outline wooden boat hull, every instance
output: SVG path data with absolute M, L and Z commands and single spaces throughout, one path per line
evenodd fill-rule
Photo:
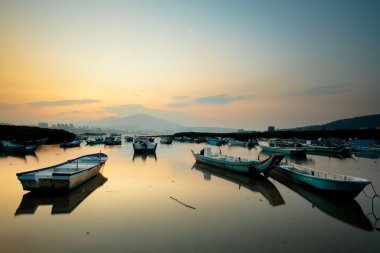
M 75 188 L 84 183 L 93 177 L 97 175 L 105 163 L 107 159 L 107 155 L 101 153 L 84 156 L 71 160 L 64 163 L 37 170 L 19 173 L 17 173 L 17 177 L 21 183 L 24 190 L 33 191 L 69 191 Z M 87 158 L 93 158 L 98 156 L 100 161 L 95 164 L 89 164 L 86 168 L 86 164 L 80 168 L 78 166 L 80 159 Z M 66 169 L 67 172 L 58 171 L 55 169 L 66 165 L 70 167 L 70 163 L 73 167 L 69 169 Z M 75 164 L 78 168 L 75 168 Z M 74 162 L 79 161 L 76 163 Z
M 337 196 L 351 198 L 355 198 L 363 189 L 366 185 L 370 183 L 369 181 L 359 181 L 361 182 L 353 181 L 346 181 L 327 178 L 321 178 L 310 175 L 298 173 L 291 170 L 287 169 L 286 165 L 281 165 L 270 172 L 277 176 L 292 180 L 296 182 L 312 188 L 319 191 L 333 196 Z

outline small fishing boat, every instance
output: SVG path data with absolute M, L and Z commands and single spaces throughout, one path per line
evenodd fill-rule
M 366 179 L 356 177 L 331 173 L 326 172 L 315 169 L 302 166 L 297 164 L 289 163 L 282 163 L 270 172 L 278 176 L 281 176 L 294 181 L 300 183 L 327 194 L 341 197 L 354 198 L 362 191 L 364 187 L 371 182 Z
M 97 138 L 94 139 L 96 140 L 86 140 L 87 145 L 95 145 L 104 144 L 104 139 L 101 137 Z
M 262 161 L 258 160 L 249 160 L 244 158 L 225 155 L 221 153 L 212 153 L 210 148 L 208 147 L 201 150 L 199 154 L 198 154 L 191 150 L 194 157 L 197 162 L 210 166 L 213 166 L 218 168 L 236 172 L 245 173 L 263 173 L 268 171 L 276 166 L 280 163 L 284 156 L 280 154 L 276 154 L 272 155 L 267 159 Z
M 22 144 L 14 141 L 10 141 L 2 140 L 1 142 L 0 140 L 0 145 L 3 151 L 7 152 L 24 153 L 34 152 L 37 148 L 38 147 L 36 144 L 32 144 L 28 145 Z
M 133 142 L 133 137 L 131 136 L 126 136 L 124 137 L 126 142 Z
M 307 153 L 316 154 L 322 153 L 334 155 L 340 155 L 344 157 L 346 157 L 350 155 L 350 149 L 346 147 L 342 147 L 340 146 L 336 147 L 332 146 L 324 146 L 307 144 L 305 147 Z
M 162 144 L 172 144 L 173 140 L 172 138 L 168 137 L 161 137 L 160 142 Z
M 152 142 L 147 139 L 142 138 L 138 138 L 133 144 L 134 153 L 137 154 L 152 153 L 156 153 L 157 143 Z
M 54 165 L 46 168 L 18 173 L 16 174 L 18 179 L 21 183 L 24 190 L 35 191 L 53 190 L 58 191 L 70 191 L 98 174 L 101 168 L 105 163 L 108 157 L 103 153 L 96 153 L 79 157 L 60 164 Z
M 306 156 L 306 152 L 305 148 L 301 147 L 297 147 L 295 146 L 291 147 L 288 145 L 280 145 L 277 139 L 271 139 L 268 141 L 262 141 L 262 140 L 258 142 L 261 149 L 266 152 L 273 153 L 279 153 L 284 154 L 290 156 L 298 156 L 296 157 Z
M 221 140 L 218 138 L 209 138 L 207 141 L 207 142 L 209 145 L 220 146 L 222 145 Z
M 337 196 L 331 196 L 328 194 L 324 195 L 312 190 L 297 183 L 292 180 L 273 174 L 275 170 L 271 170 L 268 174 L 277 181 L 284 185 L 298 194 L 306 200 L 309 201 L 313 208 L 317 208 L 329 216 L 353 226 L 368 231 L 373 231 L 373 226 L 370 221 L 366 215 L 363 211 L 359 203 L 357 203 L 355 199 L 351 198 L 341 198 Z
M 121 137 L 122 136 L 117 136 L 113 135 L 113 136 L 110 135 L 105 138 L 104 143 L 106 145 L 121 145 L 122 142 Z
M 230 146 L 239 146 L 246 147 L 247 143 L 247 142 L 237 140 L 233 139 L 229 139 L 228 144 Z
M 60 147 L 64 148 L 79 147 L 81 143 L 81 140 L 75 140 L 68 142 L 64 142 L 60 144 Z

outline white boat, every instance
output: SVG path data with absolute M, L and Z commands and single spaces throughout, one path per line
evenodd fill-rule
M 64 191 L 68 191 L 73 189 L 90 179 L 98 174 L 101 168 L 105 163 L 108 158 L 106 154 L 100 153 L 96 153 L 79 157 L 60 164 L 55 165 L 45 168 L 19 173 L 16 174 L 18 179 L 21 183 L 24 190 L 35 191 L 47 190 Z
M 196 161 L 203 164 L 231 171 L 243 173 L 263 173 L 268 171 L 280 163 L 284 156 L 280 154 L 276 154 L 272 155 L 267 159 L 262 161 L 258 160 L 251 160 L 239 157 L 229 156 L 221 153 L 212 153 L 210 147 L 203 148 L 198 154 L 191 150 Z
M 333 195 L 344 197 L 354 198 L 362 191 L 364 187 L 371 182 L 366 179 L 356 177 L 332 173 L 322 171 L 315 169 L 302 166 L 297 164 L 289 163 L 281 163 L 278 167 L 270 172 L 278 176 L 282 176 L 286 178 L 313 188 L 320 191 L 328 194 L 332 196 Z

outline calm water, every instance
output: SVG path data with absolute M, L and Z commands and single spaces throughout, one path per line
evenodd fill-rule
M 41 146 L 36 152 L 36 156 L 17 157 L 11 156 L 0 156 L 0 166 L 2 173 L 2 182 L 0 186 L 0 252 L 193 252 L 251 252 L 255 251 L 274 252 L 380 252 L 380 232 L 372 232 L 376 221 L 372 213 L 372 202 L 362 193 L 351 202 L 335 203 L 294 185 L 285 185 L 271 178 L 258 177 L 251 178 L 194 165 L 191 149 L 199 151 L 204 145 L 177 143 L 170 145 L 158 145 L 157 156 L 133 157 L 132 145 L 126 143 L 121 146 L 109 147 L 99 146 L 62 149 L 55 145 Z M 69 194 L 55 196 L 31 194 L 23 190 L 16 177 L 17 172 L 44 167 L 99 150 L 109 155 L 109 159 L 98 177 Z M 358 158 L 341 159 L 309 155 L 306 159 L 297 162 L 328 171 L 362 177 L 372 181 L 376 189 L 380 194 L 380 168 L 378 159 Z M 212 148 L 233 155 L 250 158 L 258 158 L 259 150 L 224 146 Z M 374 200 L 374 214 L 380 217 L 380 198 Z M 367 186 L 366 193 L 373 195 L 371 188 Z M 259 154 L 262 159 L 267 155 Z

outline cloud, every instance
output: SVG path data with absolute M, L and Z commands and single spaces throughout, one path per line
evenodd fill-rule
M 198 104 L 227 104 L 236 101 L 240 100 L 244 100 L 248 98 L 248 96 L 230 96 L 223 94 L 224 95 L 210 96 L 200 97 L 191 99 L 191 98 L 184 96 L 177 96 L 172 98 L 172 99 L 177 101 L 168 105 L 171 107 L 177 108 L 184 107 L 185 107 Z
M 289 95 L 294 96 L 321 96 L 335 94 L 341 93 L 345 92 L 349 90 L 348 85 L 349 84 L 343 83 L 337 83 L 335 84 L 326 85 L 320 86 L 315 86 L 310 88 L 297 91 L 289 93 Z
M 49 101 L 40 101 L 28 103 L 28 105 L 36 106 L 41 107 L 61 106 L 67 106 L 84 104 L 95 103 L 100 102 L 100 100 L 88 99 L 83 99 L 81 100 L 67 100 Z

